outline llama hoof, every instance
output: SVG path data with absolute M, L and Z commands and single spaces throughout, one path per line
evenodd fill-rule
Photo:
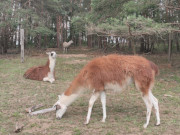
M 54 79 L 50 79 L 52 80 L 49 80 L 51 84 L 56 80 Z
M 62 116 L 58 116 L 56 113 L 56 119 L 59 120 L 63 117 Z
M 60 117 L 56 117 L 57 120 L 60 120 L 62 118 Z
M 105 123 L 105 120 L 103 119 L 100 121 L 103 123 Z
M 149 125 L 145 124 L 143 126 L 144 128 L 148 128 L 146 127 Z
M 155 126 L 160 126 L 160 123 L 156 123 Z
M 88 122 L 84 122 L 84 125 L 88 125 L 90 123 Z
M 46 81 L 44 82 L 48 81 L 48 78 L 44 77 L 46 78 L 43 78 L 43 81 Z

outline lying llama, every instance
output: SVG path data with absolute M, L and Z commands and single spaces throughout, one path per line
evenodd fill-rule
M 71 40 L 68 42 L 63 42 L 63 53 L 67 53 L 68 47 L 74 42 Z
M 49 56 L 49 58 L 46 64 L 46 65 L 43 66 L 33 67 L 29 69 L 25 72 L 24 77 L 27 79 L 37 80 L 42 81 L 42 80 L 44 81 L 48 81 L 52 83 L 55 81 L 55 69 L 54 71 L 56 60 L 56 52 L 52 51 L 53 52 L 47 52 L 46 54 L 50 55 Z
M 142 99 L 144 100 L 147 110 L 146 118 L 146 122 L 144 125 L 144 129 L 148 126 L 151 114 L 152 106 L 154 106 L 157 120 L 156 125 L 160 125 L 160 118 L 159 113 L 158 100 L 154 97 L 152 93 L 152 89 L 154 84 L 155 77 L 158 73 L 158 67 L 153 63 L 142 57 L 138 56 L 133 56 L 114 55 L 110 55 L 96 58 L 88 63 L 80 72 L 73 81 L 68 89 L 61 95 L 59 95 L 59 99 L 52 108 L 41 110 L 33 113 L 30 115 L 34 115 L 47 112 L 56 110 L 56 118 L 60 119 L 66 111 L 67 107 L 84 91 L 88 89 L 92 91 L 92 95 L 89 101 L 89 104 L 87 116 L 85 124 L 89 123 L 92 110 L 94 104 L 98 97 L 100 96 L 102 104 L 103 112 L 103 117 L 102 122 L 105 122 L 106 116 L 106 91 L 114 90 L 121 91 L 127 87 L 130 82 L 134 82 L 136 87 L 142 94 Z

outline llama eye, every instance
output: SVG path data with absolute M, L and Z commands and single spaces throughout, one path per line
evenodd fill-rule
M 53 56 L 53 53 L 51 53 L 51 56 Z
M 56 107 L 56 111 L 57 110 L 61 109 L 61 106 L 59 105 L 54 106 Z

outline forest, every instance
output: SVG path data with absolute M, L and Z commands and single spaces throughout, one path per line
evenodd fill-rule
M 180 134 L 180 38 L 180 0 L 0 0 L 0 135 L 14 134 L 31 135 L 121 135 L 176 135 Z
M 0 54 L 6 54 L 10 48 L 11 49 L 17 48 L 17 52 L 20 51 L 20 29 L 25 29 L 25 48 L 62 48 L 62 43 L 66 41 L 73 40 L 74 42 L 73 46 L 86 46 L 90 48 L 99 48 L 105 51 L 109 48 L 114 48 L 118 51 L 123 51 L 123 47 L 126 47 L 129 52 L 136 53 L 153 53 L 158 46 L 159 50 L 168 54 L 170 61 L 172 52 L 179 52 L 180 50 L 179 40 L 180 24 L 179 25 L 180 17 L 180 7 L 179 9 L 180 2 L 177 0 L 114 0 L 109 1 L 109 0 L 39 0 L 1 0 L 0 6 L 1 10 L 0 21 Z

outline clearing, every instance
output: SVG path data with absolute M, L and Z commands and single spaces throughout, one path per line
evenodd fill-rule
M 27 80 L 23 78 L 24 72 L 30 67 L 37 65 L 44 65 L 48 57 L 46 55 L 34 56 L 26 56 L 25 64 L 20 63 L 19 55 L 7 56 L 0 57 L 0 132 L 1 135 L 14 134 L 15 126 L 17 124 L 23 124 L 25 128 L 18 134 L 25 134 L 23 135 L 33 134 L 38 135 L 42 134 L 49 135 L 56 135 L 58 134 L 65 135 L 122 135 L 127 134 L 131 135 L 140 134 L 146 134 L 150 135 L 154 134 L 161 135 L 173 134 L 175 135 L 180 134 L 180 78 L 180 64 L 178 63 L 180 60 L 180 55 L 173 56 L 174 66 L 167 65 L 166 55 L 146 55 L 145 57 L 155 62 L 160 68 L 160 74 L 156 79 L 155 86 L 152 93 L 159 99 L 161 122 L 161 126 L 154 126 L 155 122 L 155 115 L 153 110 L 151 117 L 150 123 L 147 129 L 143 129 L 143 123 L 145 123 L 146 117 L 146 108 L 139 92 L 133 86 L 127 87 L 129 88 L 122 93 L 115 93 L 113 92 L 107 93 L 107 116 L 106 123 L 101 123 L 102 115 L 102 110 L 101 103 L 99 99 L 96 101 L 92 112 L 92 116 L 89 125 L 84 125 L 88 107 L 88 103 L 91 93 L 87 92 L 85 93 L 69 107 L 64 117 L 60 120 L 56 120 L 54 112 L 36 116 L 29 116 L 25 111 L 26 108 L 39 104 L 43 104 L 45 108 L 51 107 L 57 100 L 59 95 L 68 87 L 70 83 L 84 65 L 96 55 L 87 55 L 81 54 L 65 55 L 59 54 L 57 58 L 56 71 L 56 80 L 54 84 L 39 81 Z

